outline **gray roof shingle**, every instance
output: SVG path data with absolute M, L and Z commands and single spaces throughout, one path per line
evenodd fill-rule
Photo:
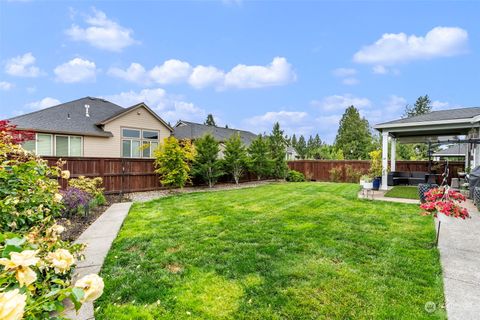
M 480 115 L 480 107 L 472 107 L 470 108 L 462 108 L 445 110 L 433 111 L 429 113 L 408 118 L 404 118 L 378 124 L 375 126 L 387 125 L 391 124 L 393 125 L 398 124 L 437 121 L 452 120 L 457 119 L 472 118 Z
M 108 137 L 113 135 L 109 132 L 105 131 L 97 124 L 108 118 L 125 110 L 124 108 L 120 106 L 100 98 L 89 97 L 85 97 L 80 99 L 64 103 L 51 107 L 9 119 L 9 121 L 20 129 L 26 129 L 36 131 L 63 133 L 99 136 L 103 136 Z M 89 117 L 86 116 L 86 110 L 85 105 L 89 105 Z
M 220 142 L 224 142 L 233 134 L 239 132 L 242 143 L 248 146 L 258 135 L 248 131 L 235 129 L 212 126 L 180 120 L 175 126 L 173 134 L 177 139 L 187 139 L 194 140 L 199 138 L 203 136 L 208 133 L 212 134 L 215 139 Z
M 460 155 L 465 156 L 467 152 L 467 144 L 463 143 L 461 144 L 459 144 L 451 146 L 446 149 L 437 151 L 438 152 L 433 153 L 433 156 L 444 156 L 451 155 L 449 156 L 456 155 Z

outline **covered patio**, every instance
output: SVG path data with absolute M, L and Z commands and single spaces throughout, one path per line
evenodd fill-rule
M 472 168 L 480 164 L 480 150 L 477 146 L 480 141 L 480 108 L 463 108 L 447 110 L 434 111 L 427 114 L 381 123 L 373 127 L 381 133 L 382 141 L 382 177 L 381 190 L 388 190 L 388 183 L 389 161 L 390 159 L 390 171 L 396 171 L 396 143 L 412 143 L 419 144 L 424 143 L 430 146 L 434 145 L 451 144 L 466 144 L 465 168 L 470 167 Z

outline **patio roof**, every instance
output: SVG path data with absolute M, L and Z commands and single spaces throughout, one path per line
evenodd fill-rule
M 453 139 L 457 136 L 467 135 L 472 128 L 480 126 L 480 107 L 473 107 L 471 108 L 464 108 L 434 111 L 429 113 L 408 118 L 404 118 L 378 124 L 373 127 L 380 132 L 388 132 L 390 136 L 397 138 L 400 142 L 407 143 L 430 142 L 437 142 L 443 140 Z

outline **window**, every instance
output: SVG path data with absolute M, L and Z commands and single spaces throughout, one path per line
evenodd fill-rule
M 36 154 L 40 156 L 52 156 L 53 152 L 52 151 L 52 144 L 53 136 L 50 134 L 36 134 Z
M 26 150 L 31 152 L 35 152 L 36 142 L 36 141 L 34 138 L 33 140 L 29 140 L 22 143 L 22 148 Z
M 133 158 L 150 158 L 154 156 L 154 151 L 158 146 L 159 135 L 159 131 L 149 130 L 132 129 L 128 128 L 122 128 L 122 157 Z
M 82 149 L 83 151 L 82 142 L 82 137 L 75 136 L 71 136 L 55 135 L 55 156 L 82 156 Z

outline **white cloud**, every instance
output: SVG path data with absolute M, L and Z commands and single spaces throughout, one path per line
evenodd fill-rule
M 242 88 L 257 88 L 269 86 L 277 86 L 286 84 L 296 80 L 296 75 L 292 67 L 284 57 L 275 57 L 269 65 L 265 66 L 259 66 L 257 65 L 249 66 L 241 64 L 236 66 L 225 75 L 225 87 Z
M 295 80 L 296 76 L 291 65 L 282 57 L 275 57 L 270 64 L 266 66 L 250 65 L 251 66 L 240 64 L 234 67 L 228 72 L 226 72 L 213 66 L 208 66 L 198 65 L 193 67 L 187 62 L 174 59 L 168 60 L 161 65 L 156 66 L 148 72 L 141 64 L 132 63 L 128 69 L 115 68 L 111 68 L 108 73 L 112 76 L 117 77 L 133 82 L 145 84 L 155 82 L 160 84 L 183 83 L 188 83 L 193 87 L 199 89 L 207 87 L 213 87 L 217 89 L 222 90 L 229 88 L 237 88 L 242 89 L 284 85 Z
M 75 58 L 67 62 L 56 67 L 54 71 L 57 81 L 68 83 L 73 83 L 80 82 L 91 81 L 95 80 L 96 74 L 96 67 L 95 63 L 91 61 L 79 58 Z
M 381 65 L 377 65 L 373 67 L 372 70 L 374 74 L 386 74 L 388 73 L 388 69 L 384 66 Z
M 407 100 L 403 97 L 395 95 L 391 95 L 387 101 L 385 101 L 383 110 L 386 111 L 386 115 L 390 117 L 392 117 L 392 115 L 399 114 L 399 112 L 403 112 L 407 104 Z
M 448 57 L 458 55 L 466 52 L 468 37 L 468 33 L 463 29 L 456 27 L 435 27 L 424 36 L 408 35 L 404 33 L 391 34 L 383 34 L 381 38 L 374 43 L 364 47 L 354 54 L 354 62 L 378 65 L 392 65 L 422 59 L 429 59 L 439 57 Z
M 450 103 L 445 101 L 440 101 L 436 100 L 431 102 L 431 105 L 434 110 L 438 110 L 447 109 L 451 107 Z
M 139 42 L 133 39 L 133 30 L 123 27 L 117 23 L 107 18 L 105 13 L 94 8 L 93 11 L 93 15 L 86 17 L 85 22 L 88 26 L 84 28 L 74 24 L 64 32 L 74 41 L 83 41 L 88 43 L 94 47 L 104 50 L 120 52 L 124 48 Z
M 36 101 L 26 104 L 26 108 L 27 107 L 31 109 L 38 110 L 46 108 L 60 104 L 61 102 L 57 99 L 50 97 L 46 97 L 38 101 Z
M 13 88 L 15 86 L 12 83 L 4 81 L 0 81 L 0 90 L 7 91 Z
M 253 131 L 253 127 L 257 133 L 270 132 L 274 123 L 278 122 L 285 133 L 290 135 L 294 133 L 299 134 L 306 134 L 307 132 L 311 132 L 312 127 L 309 126 L 308 113 L 301 111 L 270 111 L 260 115 L 254 116 L 246 119 L 243 121 L 246 128 L 250 128 L 249 130 Z
M 356 75 L 357 74 L 357 70 L 352 68 L 337 68 L 332 71 L 332 74 L 336 77 L 341 77 L 339 78 L 347 77 L 351 77 Z
M 169 94 L 163 88 L 153 88 L 151 89 L 143 89 L 139 91 L 132 91 L 122 92 L 118 94 L 106 96 L 104 98 L 122 106 L 127 107 L 142 102 L 146 103 L 150 107 L 156 112 L 165 120 L 170 122 L 173 125 L 179 119 L 194 121 L 203 121 L 206 116 L 206 112 L 191 102 L 184 101 L 183 97 Z
M 348 85 L 355 85 L 359 83 L 359 80 L 357 78 L 351 77 L 347 77 L 349 78 L 344 78 L 342 81 L 343 84 Z
M 212 66 L 205 66 L 199 65 L 194 68 L 192 73 L 189 78 L 188 83 L 193 87 L 199 89 L 210 86 L 214 86 L 217 87 L 223 83 L 225 75 L 223 71 L 216 68 Z
M 41 73 L 40 69 L 35 65 L 36 59 L 31 52 L 28 52 L 23 55 L 12 58 L 7 61 L 5 67 L 5 72 L 13 76 L 28 77 L 38 77 Z
M 367 98 L 356 97 L 350 94 L 346 94 L 344 95 L 336 95 L 328 96 L 320 100 L 313 100 L 311 103 L 312 106 L 320 108 L 325 111 L 338 111 L 343 110 L 352 105 L 359 109 L 367 108 L 371 106 L 371 101 Z
M 132 63 L 126 70 L 120 69 L 122 68 L 113 67 L 109 69 L 108 74 L 112 76 L 120 78 L 131 82 L 142 83 L 148 83 L 149 79 L 145 69 L 141 64 L 137 63 Z
M 164 84 L 177 83 L 187 80 L 191 73 L 192 68 L 189 63 L 182 61 L 174 59 L 166 60 L 161 66 L 155 66 L 149 73 L 152 80 L 160 84 Z

